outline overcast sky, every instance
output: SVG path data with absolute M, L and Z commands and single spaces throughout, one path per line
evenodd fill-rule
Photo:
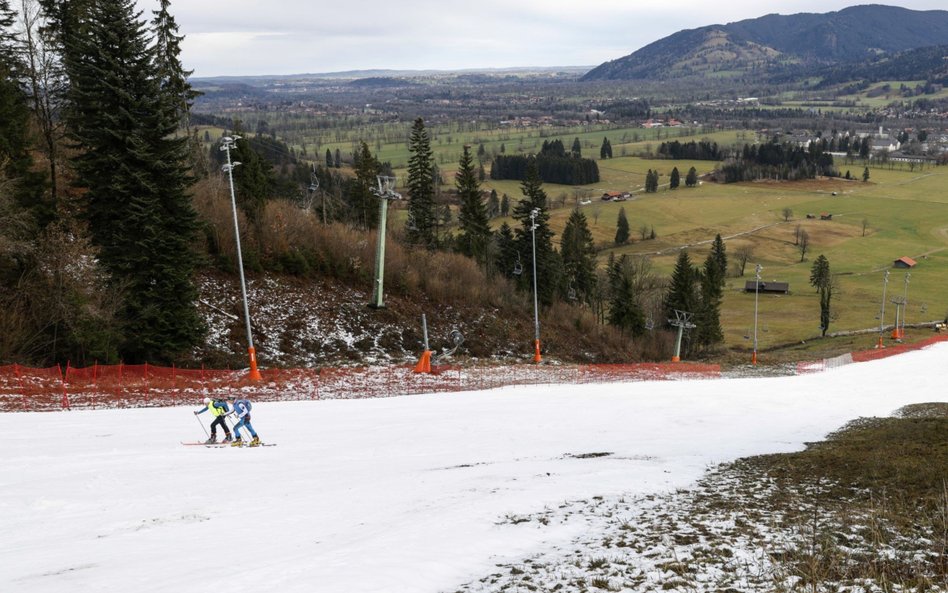
M 171 9 L 185 37 L 182 60 L 198 76 L 316 73 L 374 69 L 453 69 L 537 66 L 592 66 L 623 56 L 679 30 L 754 18 L 770 13 L 829 12 L 859 3 L 841 0 L 725 0 L 716 2 L 697 0 L 400 0 L 172 0 Z M 892 0 L 882 3 L 920 10 L 946 9 L 945 0 Z M 138 5 L 149 17 L 158 0 L 138 0 Z

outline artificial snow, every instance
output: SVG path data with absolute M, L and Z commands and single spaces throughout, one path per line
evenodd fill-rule
M 602 499 L 621 505 L 632 523 L 666 494 L 691 487 L 713 466 L 744 456 L 797 450 L 860 416 L 886 416 L 906 404 L 945 401 L 948 343 L 921 351 L 804 376 L 594 385 L 513 387 L 488 391 L 375 399 L 254 403 L 254 425 L 264 441 L 279 445 L 265 448 L 209 448 L 179 444 L 206 438 L 207 413 L 195 418 L 190 407 L 0 414 L 0 592 L 205 592 L 226 587 L 258 593 L 444 592 L 481 589 L 479 584 L 500 570 L 595 539 L 598 522 L 587 520 L 531 520 Z M 652 585 L 672 577 L 648 561 L 640 566 Z M 551 565 L 549 584 L 571 570 L 567 565 Z

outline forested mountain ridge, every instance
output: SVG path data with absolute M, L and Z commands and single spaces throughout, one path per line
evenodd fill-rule
M 714 25 L 681 31 L 650 44 L 627 56 L 602 64 L 586 74 L 582 80 L 618 80 L 674 78 L 699 74 L 746 72 L 776 72 L 803 65 L 830 65 L 862 61 L 875 56 L 943 44 L 948 40 L 948 10 L 916 11 L 903 8 L 878 5 L 863 5 L 823 14 L 805 13 L 790 15 L 773 14 L 723 25 Z

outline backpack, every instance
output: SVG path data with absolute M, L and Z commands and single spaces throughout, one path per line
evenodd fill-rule
M 250 401 L 246 399 L 239 399 L 234 401 L 234 408 L 236 412 L 237 406 L 243 405 L 246 409 L 248 414 L 252 410 L 252 405 Z

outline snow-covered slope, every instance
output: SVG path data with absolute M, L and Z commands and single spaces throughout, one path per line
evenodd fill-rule
M 578 524 L 522 525 L 508 519 L 592 496 L 662 492 L 691 485 L 709 466 L 745 455 L 795 450 L 859 416 L 886 415 L 908 403 L 945 400 L 948 343 L 919 352 L 803 377 L 514 388 L 483 392 L 352 401 L 338 400 L 255 404 L 254 424 L 263 439 L 279 446 L 253 449 L 186 447 L 179 442 L 205 438 L 189 407 L 175 408 L 0 414 L 0 591 L 47 593 L 71 592 L 200 593 L 224 589 L 265 593 L 448 592 L 488 574 L 499 563 L 538 553 L 578 535 Z

